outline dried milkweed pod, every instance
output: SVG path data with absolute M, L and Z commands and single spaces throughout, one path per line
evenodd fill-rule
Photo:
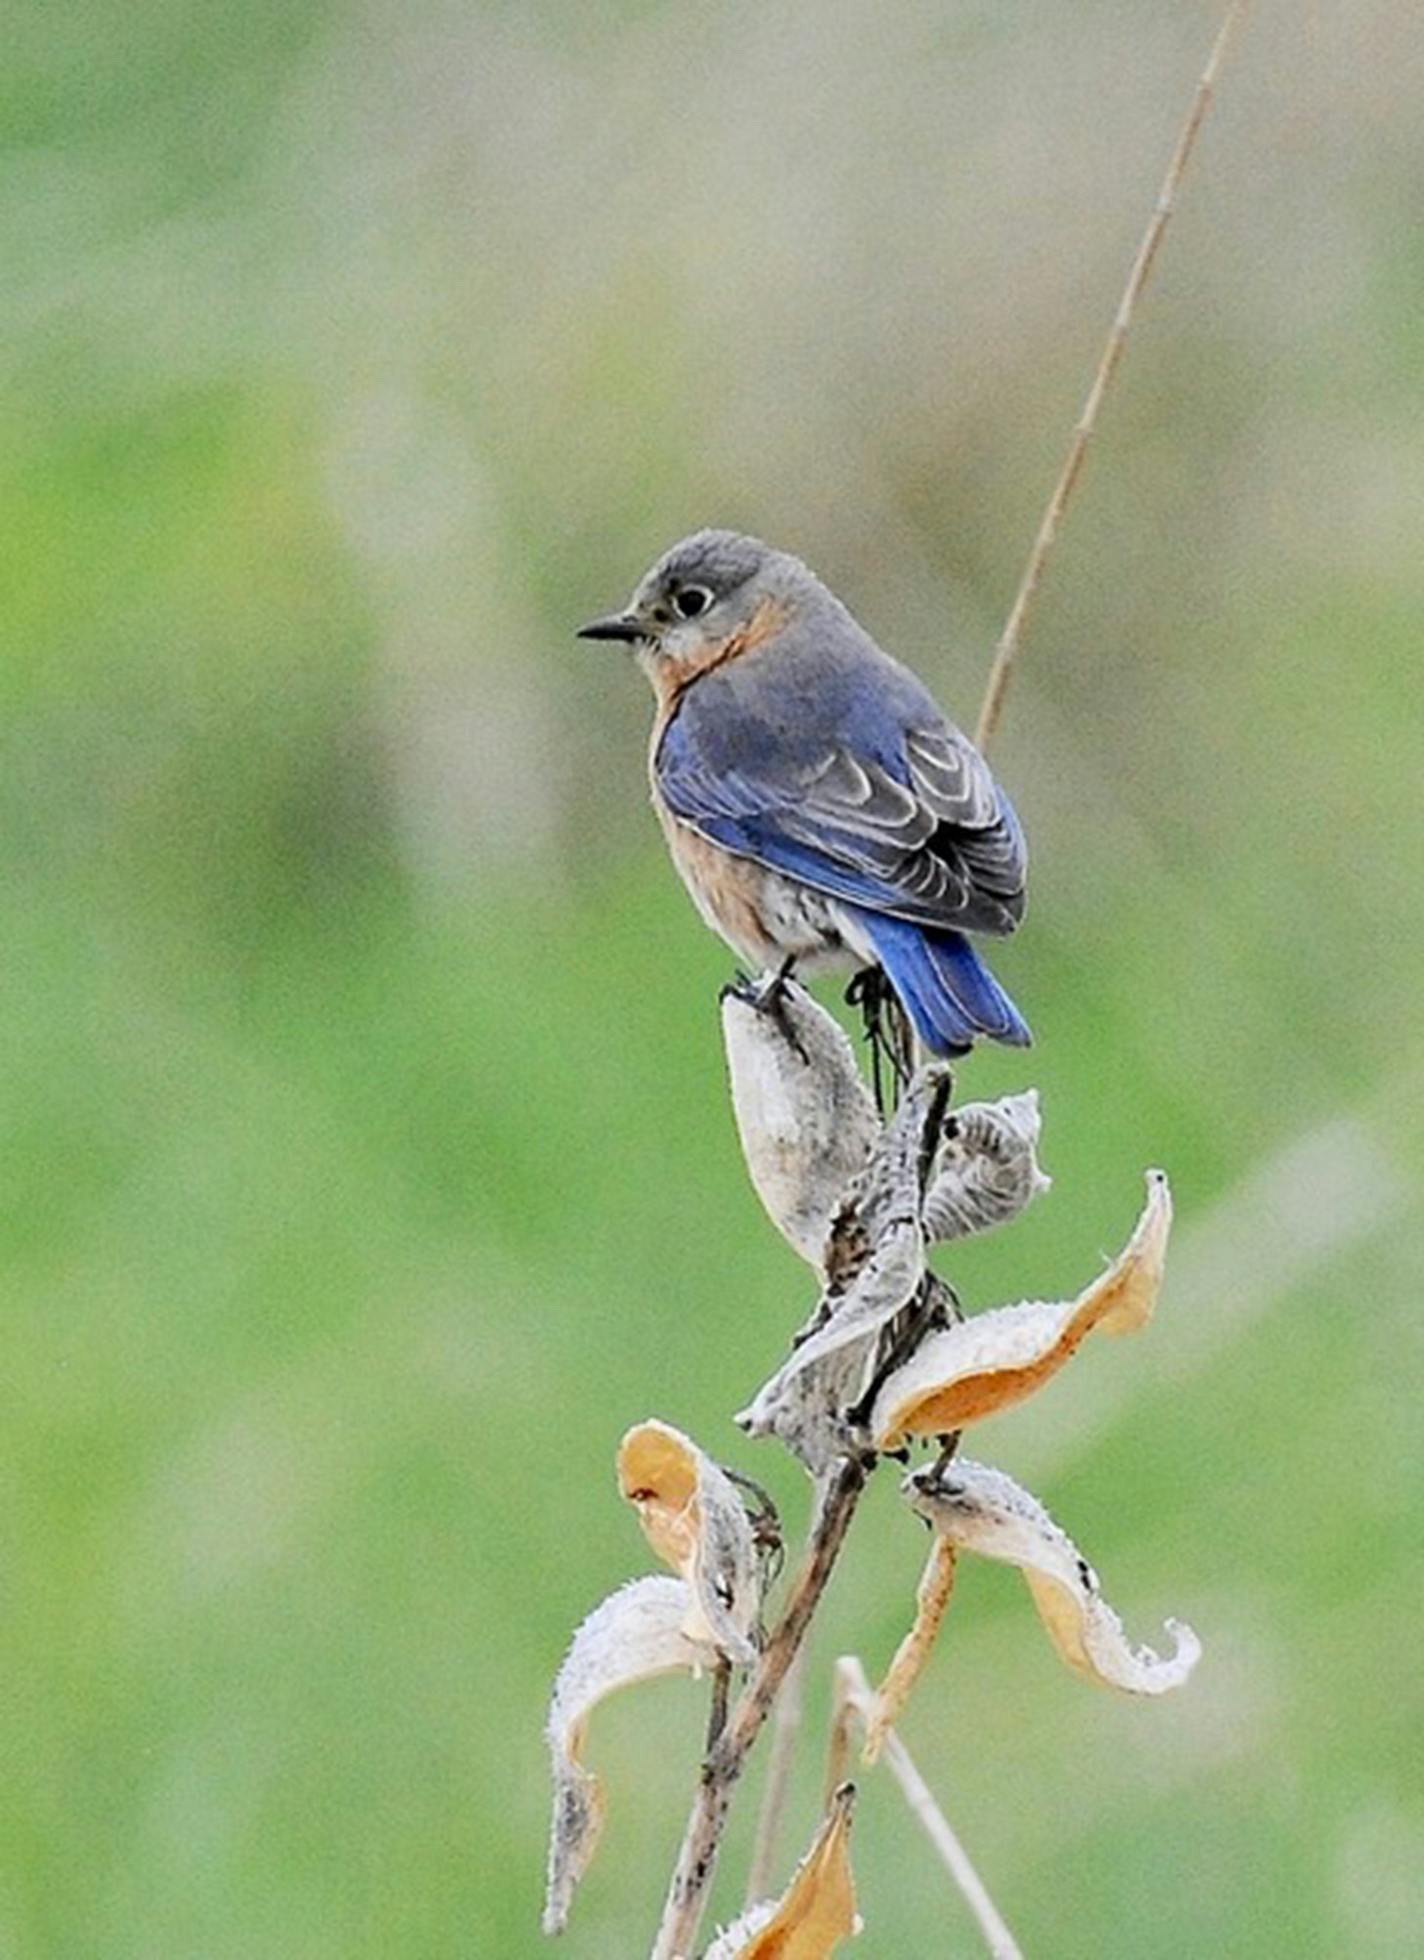
M 848 1450 L 866 1450 L 870 1441 L 859 1411 L 868 1381 L 887 1338 L 894 1335 L 896 1322 L 892 1320 L 800 1369 L 779 1371 L 736 1420 L 750 1436 L 776 1435 L 817 1478 Z M 958 1305 L 948 1286 L 934 1272 L 925 1273 L 914 1295 L 901 1311 L 902 1320 L 914 1316 L 923 1334 L 931 1335 L 958 1319 Z
M 1158 1695 L 1185 1683 L 1201 1655 L 1200 1643 L 1190 1626 L 1170 1618 L 1165 1624 L 1176 1645 L 1166 1658 L 1128 1642 L 1120 1619 L 1103 1598 L 1096 1574 L 1071 1540 L 1032 1495 L 999 1470 L 957 1458 L 911 1474 L 902 1486 L 913 1508 L 954 1547 L 1017 1566 L 1022 1571 L 1048 1633 L 1066 1664 L 1094 1681 L 1137 1695 Z
M 943 1063 L 931 1063 L 918 1071 L 905 1090 L 893 1114 L 877 1138 L 874 1150 L 848 1195 L 845 1210 L 856 1229 L 848 1236 L 853 1247 L 857 1239 L 873 1249 L 898 1225 L 909 1220 L 920 1226 L 925 1192 L 942 1139 L 953 1080 L 951 1072 Z
M 908 1436 L 945 1434 L 998 1412 L 1023 1399 L 1063 1366 L 1089 1332 L 1125 1333 L 1141 1327 L 1151 1316 L 1162 1281 L 1172 1202 L 1164 1173 L 1149 1171 L 1147 1201 L 1127 1247 L 1108 1270 L 1070 1302 L 1033 1301 L 990 1310 L 964 1320 L 925 1341 L 914 1356 L 886 1380 L 877 1397 L 870 1421 L 876 1447 L 893 1448 Z
M 753 1402 L 733 1419 L 752 1438 L 777 1436 L 813 1476 L 820 1477 L 849 1446 L 849 1431 L 843 1411 L 853 1401 L 866 1370 L 866 1342 L 831 1354 L 826 1360 L 783 1381 L 778 1374 L 759 1391 Z
M 772 1222 L 800 1255 L 820 1271 L 831 1224 L 855 1177 L 865 1168 L 880 1130 L 880 1120 L 856 1064 L 851 1044 L 838 1023 L 796 982 L 765 975 L 760 981 L 740 983 L 723 991 L 722 1022 L 736 1121 L 751 1180 Z
M 911 1298 L 925 1272 L 925 1242 L 920 1220 L 921 1188 L 928 1149 L 926 1129 L 938 1123 L 937 1111 L 948 1091 L 948 1071 L 933 1067 L 922 1072 L 907 1091 L 833 1226 L 832 1241 L 843 1240 L 842 1271 L 836 1274 L 818 1306 L 816 1317 L 786 1362 L 759 1395 L 748 1414 L 754 1418 L 759 1404 L 804 1370 L 841 1348 L 876 1334 Z
M 929 1240 L 942 1242 L 989 1230 L 1014 1218 L 1052 1182 L 1039 1167 L 1036 1151 L 1042 1123 L 1037 1092 L 1031 1090 L 990 1103 L 967 1104 L 949 1117 L 923 1207 L 923 1224 Z
M 911 1299 L 924 1273 L 924 1243 L 913 1220 L 897 1224 L 871 1256 L 828 1318 L 805 1338 L 737 1420 L 752 1435 L 775 1431 L 774 1412 L 786 1402 L 799 1377 L 829 1358 L 855 1347 L 859 1365 L 848 1372 L 846 1402 L 853 1402 L 863 1382 L 867 1362 L 873 1354 L 875 1336 Z
M 933 1064 L 916 1075 L 834 1220 L 827 1246 L 828 1283 L 813 1318 L 790 1355 L 736 1420 L 751 1436 L 776 1435 L 817 1475 L 842 1451 L 865 1440 L 846 1419 L 866 1393 L 890 1338 L 910 1311 L 922 1331 L 944 1325 L 958 1313 L 951 1292 L 926 1267 L 921 1205 L 950 1089 L 949 1072 Z
M 600 1603 L 580 1625 L 556 1677 L 546 1728 L 552 1763 L 554 1793 L 543 1930 L 550 1935 L 563 1931 L 574 1891 L 594 1853 L 604 1817 L 600 1781 L 581 1761 L 591 1709 L 613 1691 L 671 1671 L 699 1672 L 717 1665 L 718 1653 L 711 1640 L 694 1637 L 687 1628 L 695 1616 L 691 1589 L 682 1579 L 651 1574 L 627 1584 Z
M 695 1613 L 688 1631 L 708 1638 L 730 1659 L 745 1666 L 756 1658 L 753 1636 L 759 1605 L 758 1569 L 750 1521 L 736 1489 L 727 1474 L 679 1430 L 656 1419 L 629 1430 L 620 1444 L 617 1462 L 620 1491 L 635 1507 L 653 1551 L 689 1583 Z
M 754 1905 L 732 1926 L 723 1931 L 705 1953 L 704 1960 L 828 1960 L 842 1941 L 860 1931 L 848 1846 L 855 1794 L 854 1784 L 843 1784 L 833 1795 L 817 1836 L 780 1901 Z

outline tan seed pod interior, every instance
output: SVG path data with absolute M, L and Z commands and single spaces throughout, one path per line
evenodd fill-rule
M 908 1437 L 946 1434 L 998 1413 L 1027 1397 L 1058 1371 L 1093 1330 L 1119 1335 L 1142 1327 L 1151 1316 L 1161 1285 L 1172 1212 L 1170 1191 L 1164 1172 L 1147 1173 L 1147 1200 L 1129 1243 L 1111 1267 L 1071 1302 L 1030 1301 L 980 1313 L 932 1337 L 882 1387 L 871 1419 L 877 1448 L 895 1448 Z
M 1189 1625 L 1170 1619 L 1165 1624 L 1174 1641 L 1174 1652 L 1166 1657 L 1128 1642 L 1121 1620 L 1103 1598 L 1097 1575 L 1075 1545 L 1035 1497 L 1000 1470 L 958 1458 L 941 1470 L 914 1473 L 904 1487 L 912 1505 L 952 1545 L 1021 1569 L 1049 1636 L 1066 1664 L 1092 1681 L 1132 1694 L 1157 1695 L 1184 1684 L 1200 1658 L 1201 1644 Z
M 689 1632 L 712 1639 L 723 1653 L 739 1664 L 749 1664 L 757 1654 L 752 1635 L 759 1605 L 757 1567 L 750 1525 L 743 1505 L 730 1479 L 688 1436 L 654 1418 L 628 1431 L 619 1447 L 617 1463 L 620 1491 L 635 1507 L 646 1536 L 655 1553 L 691 1585 L 695 1611 Z
M 849 1838 L 855 1793 L 853 1784 L 844 1784 L 835 1792 L 817 1835 L 781 1900 L 752 1908 L 709 1947 L 703 1960 L 829 1960 L 839 1945 L 859 1931 L 854 1883 L 849 1856 Z

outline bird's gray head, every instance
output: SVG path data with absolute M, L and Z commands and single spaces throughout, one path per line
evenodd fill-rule
M 822 590 L 812 574 L 800 561 L 759 541 L 727 530 L 709 529 L 695 533 L 668 550 L 641 579 L 626 610 L 593 621 L 578 630 L 580 637 L 629 643 L 656 684 L 661 670 L 695 670 L 735 636 L 752 630 L 759 618 L 771 618 L 767 608 L 787 608 L 801 593 Z

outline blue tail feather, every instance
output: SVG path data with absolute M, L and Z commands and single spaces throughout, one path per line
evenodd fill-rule
M 965 1053 L 981 1034 L 1015 1047 L 1029 1045 L 1032 1036 L 1016 1006 L 963 935 L 955 931 L 932 931 L 909 922 L 854 908 L 855 914 L 923 1043 L 938 1055 Z

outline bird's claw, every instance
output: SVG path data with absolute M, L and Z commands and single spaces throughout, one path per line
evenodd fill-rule
M 734 999 L 751 1006 L 760 1008 L 761 1002 L 761 986 L 757 979 L 738 968 L 730 981 L 724 984 L 719 993 L 719 1001 Z
M 738 994 L 759 1012 L 769 1016 L 794 1052 L 802 1062 L 809 1065 L 810 1057 L 795 1027 L 790 1012 L 790 984 L 794 976 L 795 955 L 785 957 L 778 968 L 754 981 L 747 981 L 745 991 Z

